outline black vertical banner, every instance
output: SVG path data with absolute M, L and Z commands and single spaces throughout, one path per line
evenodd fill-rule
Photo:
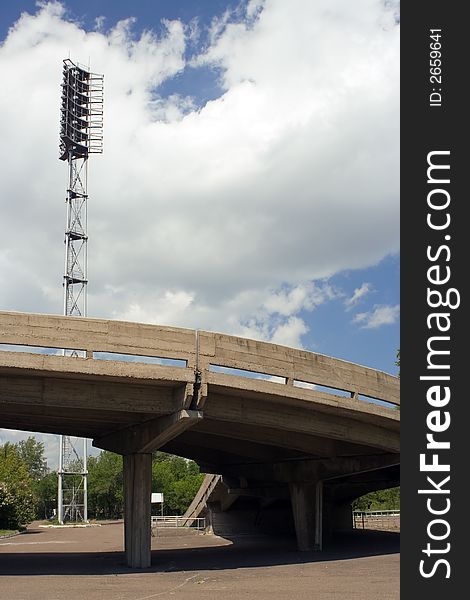
M 470 469 L 467 464 L 470 448 L 469 392 L 464 384 L 470 371 L 469 354 L 470 319 L 468 313 L 468 286 L 470 255 L 469 183 L 470 170 L 468 101 L 466 97 L 469 75 L 470 39 L 466 3 L 428 0 L 424 2 L 408 2 L 402 5 L 401 96 L 402 181 L 401 186 L 402 251 L 401 422 L 402 440 L 401 597 L 406 600 L 415 598 L 451 600 L 468 596 L 470 518 Z

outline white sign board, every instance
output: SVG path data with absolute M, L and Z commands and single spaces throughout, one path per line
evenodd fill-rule
M 152 493 L 151 496 L 151 503 L 163 503 L 163 493 Z

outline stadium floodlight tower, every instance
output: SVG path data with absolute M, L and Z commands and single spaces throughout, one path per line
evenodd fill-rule
M 64 59 L 63 64 L 60 134 L 60 159 L 68 162 L 68 183 L 66 199 L 65 256 L 64 281 L 64 316 L 87 316 L 87 208 L 88 196 L 87 189 L 88 159 L 90 154 L 103 152 L 103 75 L 91 73 L 89 69 L 74 63 L 69 59 Z M 88 520 L 87 509 L 87 440 L 83 439 L 83 458 L 78 450 L 79 440 L 61 434 L 59 443 L 58 494 L 58 519 L 61 524 L 66 520 Z M 79 356 L 80 352 L 76 350 L 64 350 L 64 355 Z

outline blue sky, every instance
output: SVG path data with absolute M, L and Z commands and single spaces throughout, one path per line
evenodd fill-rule
M 376 267 L 342 272 L 331 279 L 333 285 L 349 293 L 360 288 L 366 281 L 370 286 L 370 291 L 351 309 L 345 310 L 344 301 L 331 302 L 318 307 L 312 321 L 311 331 L 304 336 L 305 345 L 315 351 L 386 371 L 393 374 L 397 373 L 395 352 L 399 347 L 399 315 L 393 318 L 393 323 L 375 326 L 371 326 L 365 321 L 354 321 L 358 314 L 373 312 L 376 306 L 399 306 L 400 301 L 399 278 L 399 256 L 385 258 Z
M 72 0 L 64 3 L 68 18 L 80 23 L 86 31 L 96 29 L 97 19 L 104 17 L 102 24 L 103 29 L 111 29 L 118 21 L 133 17 L 135 21 L 133 28 L 134 35 L 139 36 L 143 30 L 150 29 L 160 33 L 162 28 L 161 19 L 178 20 L 188 24 L 197 22 L 201 30 L 197 42 L 189 44 L 185 55 L 189 57 L 207 42 L 207 33 L 213 17 L 219 17 L 227 10 L 236 10 L 240 3 L 223 0 L 162 0 L 150 1 L 146 0 L 122 1 L 109 0 L 83 1 Z M 179 93 L 195 96 L 199 105 L 220 95 L 220 88 L 217 82 L 218 70 L 207 67 L 201 67 L 197 69 L 189 68 L 164 83 L 159 91 L 163 95 L 174 93 L 176 89 Z M 38 2 L 33 0 L 27 1 L 6 0 L 2 5 L 0 16 L 0 34 L 3 39 L 11 25 L 18 20 L 22 12 L 36 13 Z
M 38 2 L 5 0 L 0 8 L 0 64 L 4 77 L 0 123 L 6 142 L 0 152 L 5 171 L 1 207 L 5 234 L 0 241 L 0 309 L 60 313 L 62 309 L 63 228 L 66 167 L 57 158 L 61 61 L 68 56 L 105 74 L 105 153 L 90 161 L 89 202 L 89 315 L 222 331 L 309 349 L 396 374 L 395 353 L 399 346 L 398 73 L 399 26 L 394 3 L 377 0 L 312 0 L 188 1 L 93 1 Z

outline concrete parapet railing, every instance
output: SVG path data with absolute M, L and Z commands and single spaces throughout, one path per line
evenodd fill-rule
M 362 395 L 397 405 L 400 405 L 399 382 L 397 378 L 383 372 L 320 354 L 259 341 L 216 333 L 199 332 L 199 365 L 207 366 L 212 365 L 250 371 L 284 378 L 287 385 L 292 385 L 296 382 L 318 385 L 336 389 L 350 393 L 351 397 Z
M 195 330 L 99 319 L 5 312 L 0 312 L 0 344 L 32 346 L 86 351 L 87 357 L 92 358 L 94 352 L 112 353 L 151 357 L 186 360 L 188 366 L 195 366 L 196 358 Z
M 398 378 L 380 371 L 316 353 L 224 334 L 180 328 L 108 320 L 8 312 L 0 312 L 0 344 L 33 346 L 62 349 L 83 350 L 88 358 L 93 358 L 96 352 L 183 360 L 188 368 L 199 371 L 203 385 L 209 382 L 223 381 L 223 374 L 210 372 L 212 367 L 220 367 L 249 372 L 256 378 L 263 374 L 273 378 L 281 378 L 286 386 L 301 384 L 322 386 L 348 393 L 353 398 L 364 396 L 396 405 L 400 405 L 399 384 Z M 275 385 L 271 382 L 262 382 L 257 378 L 257 384 Z

